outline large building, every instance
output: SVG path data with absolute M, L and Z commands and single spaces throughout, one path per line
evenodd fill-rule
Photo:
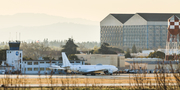
M 166 45 L 167 33 L 168 22 L 167 21 L 172 15 L 176 15 L 180 18 L 180 14 L 168 13 L 137 13 L 135 14 L 110 14 L 101 21 L 100 24 L 101 29 L 100 32 L 100 39 L 101 43 L 105 42 L 111 44 L 109 45 L 115 46 L 121 48 L 133 48 L 131 47 L 135 44 L 138 48 L 156 49 L 154 48 L 165 48 Z

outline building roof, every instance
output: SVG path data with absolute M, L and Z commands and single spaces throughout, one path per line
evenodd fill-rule
M 166 64 L 179 64 L 179 61 L 125 61 L 132 64 L 135 63 L 141 63 L 154 64 L 162 64 L 164 62 Z
M 124 23 L 135 14 L 110 14 L 113 16 L 122 23 Z
M 180 17 L 180 13 L 136 13 L 138 14 L 146 20 L 149 21 L 167 21 L 172 15 L 176 15 L 176 16 Z
M 25 61 L 38 61 L 40 62 L 43 61 L 41 62 L 46 61 L 63 61 L 61 60 L 22 60 Z M 84 60 L 68 60 L 71 61 L 86 61 Z

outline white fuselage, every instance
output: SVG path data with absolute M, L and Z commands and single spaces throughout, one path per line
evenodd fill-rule
M 65 69 L 70 70 L 74 72 L 82 73 L 86 74 L 91 73 L 91 74 L 98 73 L 107 73 L 112 75 L 113 73 L 114 72 L 118 70 L 119 69 L 112 65 L 99 65 L 101 64 L 95 65 L 72 65 L 69 61 L 65 53 L 66 52 L 62 52 L 63 63 L 62 68 L 67 68 Z
M 113 73 L 114 72 L 118 70 L 115 66 L 111 65 L 73 65 L 71 66 L 70 66 L 69 70 L 73 71 L 74 72 L 85 73 L 100 73 L 107 70 Z M 91 70 L 96 70 L 98 71 L 93 71 L 91 72 Z

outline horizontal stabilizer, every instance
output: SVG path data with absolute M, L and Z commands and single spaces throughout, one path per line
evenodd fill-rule
M 50 65 L 52 66 L 48 68 L 51 69 L 62 69 L 62 70 L 66 68 L 61 68 L 60 66 L 54 65 Z

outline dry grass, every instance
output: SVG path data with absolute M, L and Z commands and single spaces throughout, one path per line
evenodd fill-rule
M 37 79 L 35 78 L 31 78 L 33 79 L 18 79 L 20 80 L 14 79 L 0 79 L 0 84 L 1 84 L 5 83 L 2 81 L 6 81 L 9 82 L 13 84 L 24 84 L 22 83 L 31 84 L 82 84 L 86 83 L 91 84 L 106 84 L 121 83 L 129 83 L 129 79 L 120 80 L 108 79 L 95 79 L 79 78 L 52 78 L 51 80 L 46 78 L 41 78 L 41 79 L 40 81 L 38 77 Z
M 7 84 L 40 84 L 38 85 L 43 84 L 50 84 L 48 85 L 55 84 L 86 84 L 84 83 L 91 84 L 119 84 L 133 82 L 134 80 L 134 78 L 130 77 L 132 78 L 123 78 L 123 77 L 116 79 L 104 79 L 88 78 L 47 78 L 49 77 L 45 78 L 22 78 L 16 77 L 18 78 L 4 78 L 0 79 L 0 84 L 4 84 L 5 82 L 5 81 L 9 83 Z M 155 83 L 155 77 L 146 77 L 142 78 L 142 77 L 138 79 L 144 79 L 143 82 L 144 83 L 151 81 L 153 83 Z M 167 79 L 171 79 L 171 82 L 176 82 L 174 77 L 166 77 Z

